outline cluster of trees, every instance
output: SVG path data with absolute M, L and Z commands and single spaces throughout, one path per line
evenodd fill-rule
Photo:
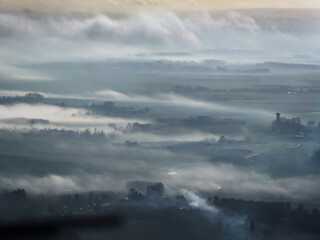
M 177 85 L 173 87 L 172 86 L 171 91 L 178 93 L 191 92 L 196 91 L 209 92 L 213 91 L 213 90 L 207 87 L 199 86 L 192 87 L 192 86 Z
M 24 189 L 19 189 L 11 191 L 5 190 L 0 194 L 0 222 L 5 221 L 9 218 L 21 218 L 30 217 L 28 218 L 50 215 L 59 216 L 70 215 L 83 212 L 84 213 L 96 212 L 97 213 L 102 212 L 107 206 L 106 202 L 112 201 L 117 198 L 115 193 L 108 192 L 86 193 L 79 194 L 79 193 L 74 194 L 52 195 L 28 195 Z
M 119 63 L 110 63 L 111 65 L 109 66 L 117 66 L 117 68 L 120 64 L 122 68 L 123 67 L 128 70 L 139 71 L 145 71 L 146 68 L 150 71 L 163 71 L 167 72 L 170 71 L 175 72 L 173 71 L 181 72 L 179 71 L 186 72 L 207 72 L 212 71 L 211 67 L 200 64 L 193 61 L 178 61 L 160 60 L 156 60 L 154 61 L 127 61 Z M 159 54 L 163 56 L 163 54 L 167 55 L 167 53 L 159 53 L 155 55 L 159 55 Z
M 249 92 L 266 93 L 275 94 L 289 94 L 308 93 L 306 92 L 313 93 L 319 93 L 320 91 L 320 87 L 315 86 L 309 87 L 311 86 L 300 86 L 278 85 L 266 85 L 254 88 L 242 87 L 244 88 L 222 89 L 211 89 L 207 87 L 199 86 L 191 87 L 193 86 L 187 86 L 177 85 L 173 87 L 172 86 L 171 91 L 180 94 L 192 94 L 196 92 L 207 94 L 210 93 L 217 93 L 238 92 L 242 93 Z M 262 72 L 265 70 L 261 69 L 256 69 L 253 71 L 258 72 Z M 251 72 L 254 70 L 250 71 Z
M 270 86 L 262 86 L 258 88 L 239 88 L 231 89 L 228 91 L 233 92 L 256 92 L 260 93 L 279 94 L 294 94 L 310 92 L 311 93 L 319 93 L 320 91 L 320 87 L 314 86 L 311 87 L 307 86 L 295 87 L 297 86 L 278 85 L 274 85 Z
M 269 226 L 280 228 L 282 227 L 292 230 L 290 231 L 306 232 L 314 234 L 320 234 L 320 214 L 317 209 L 313 209 L 311 212 L 306 210 L 302 204 L 300 204 L 295 208 L 292 207 L 290 203 L 280 202 L 249 201 L 238 199 L 220 198 L 216 196 L 213 199 L 209 197 L 209 203 L 213 204 L 224 211 L 246 215 L 254 222 L 258 222 L 263 223 Z
M 255 65 L 258 67 L 265 67 L 278 68 L 287 69 L 291 69 L 298 70 L 296 69 L 303 70 L 316 70 L 320 69 L 320 65 L 310 64 L 289 63 L 277 62 L 265 62 L 263 63 L 259 63 Z
M 149 197 L 162 197 L 164 193 L 164 185 L 160 182 L 140 181 L 131 181 L 127 183 L 127 188 L 129 193 L 128 197 L 132 199 L 142 199 L 144 194 Z
M 156 120 L 156 124 L 149 124 L 151 123 L 143 124 L 136 122 L 132 124 L 129 123 L 123 131 L 130 133 L 141 132 L 162 132 L 171 128 L 171 127 L 188 128 L 200 130 L 206 130 L 211 129 L 218 126 L 225 126 L 229 127 L 229 126 L 233 128 L 238 129 L 246 124 L 246 122 L 242 120 L 237 120 L 229 118 L 219 119 L 221 118 L 214 118 L 207 116 L 195 116 L 197 117 L 181 118 L 166 118 L 160 119 L 162 118 Z
M 24 133 L 24 135 L 40 137 L 53 137 L 58 138 L 79 139 L 84 139 L 101 140 L 106 139 L 106 135 L 103 130 L 99 130 L 95 129 L 92 132 L 90 129 L 86 129 L 82 131 L 67 130 L 61 129 L 63 130 L 46 128 L 44 129 L 33 129 L 30 131 L 26 133 Z
M 80 193 L 56 195 L 28 195 L 24 189 L 18 189 L 11 191 L 5 190 L 0 193 L 0 222 L 10 217 L 14 217 L 18 218 L 23 217 L 30 217 L 46 215 L 52 215 L 59 216 L 76 214 L 81 213 L 100 213 L 112 206 L 121 206 L 123 202 L 124 197 L 120 192 L 119 194 L 112 192 L 96 192 Z M 164 193 L 164 185 L 161 183 L 157 183 L 142 181 L 146 188 L 144 194 L 132 188 L 129 189 L 127 196 L 129 200 L 141 200 L 145 199 L 145 195 L 152 198 L 161 198 Z M 137 180 L 135 184 L 132 182 L 127 185 L 139 185 Z
M 129 133 L 142 132 L 147 132 L 158 131 L 163 129 L 163 126 L 161 126 L 154 124 L 143 124 L 136 122 L 131 124 L 132 123 L 127 124 L 126 129 L 125 127 L 124 131 Z
M 147 108 L 139 110 L 136 110 L 131 107 L 131 108 L 118 107 L 111 101 L 106 101 L 101 104 L 93 103 L 89 105 L 85 105 L 84 107 L 96 114 L 105 115 L 116 115 L 135 114 L 143 114 L 148 113 L 149 109 Z
M 251 138 L 248 136 L 246 137 L 242 140 L 238 140 L 230 139 L 224 136 L 222 136 L 218 139 L 217 144 L 230 144 L 245 143 L 249 143 L 251 142 Z
M 237 120 L 229 118 L 224 118 L 222 119 L 218 118 L 214 118 L 207 116 L 195 116 L 197 117 L 181 118 L 177 118 L 159 119 L 156 121 L 160 124 L 165 124 L 175 126 L 197 127 L 206 126 L 222 126 L 220 125 L 229 126 L 242 126 L 246 124 L 246 122 L 242 120 Z
M 218 228 L 216 230 L 221 233 L 225 230 L 224 234 L 233 233 L 229 226 L 224 226 L 223 216 L 230 216 L 235 222 L 238 216 L 247 216 L 247 223 L 243 225 L 245 231 L 257 234 L 262 232 L 263 236 L 268 234 L 269 238 L 278 234 L 312 234 L 316 236 L 320 236 L 320 214 L 318 210 L 307 211 L 302 204 L 292 208 L 291 203 L 279 202 L 247 201 L 239 199 L 225 198 L 213 197 L 215 198 L 208 198 L 208 203 L 212 204 L 220 210 L 220 214 L 215 217 L 216 225 L 209 221 L 203 221 L 205 215 L 198 209 L 193 209 L 189 207 L 187 202 L 182 195 L 172 198 L 162 198 L 164 187 L 162 183 L 156 183 L 144 181 L 133 181 L 128 184 L 128 188 L 133 186 L 140 187 L 145 186 L 147 197 L 133 188 L 130 188 L 126 199 L 123 194 L 110 192 L 98 192 L 80 193 L 56 195 L 27 195 L 24 189 L 19 189 L 12 191 L 3 191 L 0 195 L 0 224 L 10 219 L 15 220 L 37 218 L 48 216 L 78 216 L 84 214 L 97 214 L 97 215 L 115 210 L 122 214 L 128 219 L 144 221 L 146 224 L 161 219 L 164 229 L 170 229 L 171 225 L 175 230 L 179 224 L 181 228 L 181 232 L 188 234 L 185 230 L 190 219 L 190 227 L 202 221 L 197 227 L 203 228 L 202 230 Z M 270 230 L 267 234 L 260 230 L 267 228 Z
M 0 97 L 0 104 L 5 105 L 20 103 L 38 103 L 43 101 L 44 100 L 44 96 L 40 94 L 36 93 L 27 93 L 26 95 L 22 96 L 16 96 L 10 97 L 12 96 L 6 96 Z

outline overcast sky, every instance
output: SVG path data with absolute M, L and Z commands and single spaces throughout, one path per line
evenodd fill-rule
M 0 9 L 3 11 L 22 11 L 26 9 L 37 12 L 61 13 L 80 12 L 90 13 L 115 12 L 125 12 L 135 10 L 138 8 L 164 8 L 170 10 L 182 11 L 213 10 L 251 8 L 312 8 L 310 9 L 320 8 L 320 1 L 316 0 L 235 0 L 223 0 L 225 1 L 217 0 L 89 0 L 91 1 L 85 0 L 0 0 Z

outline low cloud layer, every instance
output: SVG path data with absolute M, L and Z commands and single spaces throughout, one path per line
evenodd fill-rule
M 132 57 L 135 53 L 161 51 L 181 51 L 214 48 L 225 49 L 243 49 L 265 51 L 266 55 L 274 54 L 279 55 L 279 49 L 284 53 L 297 50 L 312 53 L 311 49 L 317 47 L 316 43 L 319 36 L 318 31 L 313 31 L 303 34 L 304 41 L 300 42 L 302 35 L 298 33 L 287 33 L 279 31 L 276 26 L 268 30 L 263 29 L 255 19 L 242 13 L 230 12 L 218 16 L 205 13 L 179 15 L 173 12 L 164 11 L 154 12 L 143 11 L 118 17 L 105 15 L 76 17 L 66 16 L 43 16 L 25 13 L 17 14 L 0 13 L 0 41 L 5 48 L 0 48 L 0 56 L 6 57 L 6 61 L 14 64 L 38 62 L 44 62 L 84 60 L 100 60 L 105 58 Z
M 262 117 L 270 117 L 274 115 L 274 113 L 258 109 L 248 109 L 244 108 L 240 109 L 236 107 L 232 106 L 227 103 L 222 103 L 211 101 L 212 102 L 188 98 L 187 97 L 171 93 L 159 93 L 154 96 L 134 95 L 130 96 L 119 92 L 108 89 L 104 90 L 100 90 L 95 93 L 96 98 L 107 99 L 111 101 L 126 102 L 132 102 L 150 104 L 166 105 L 177 106 L 187 108 L 199 108 L 206 109 L 210 111 L 220 112 L 225 113 L 229 113 L 250 114 Z
M 319 197 L 317 190 L 319 187 L 319 175 L 315 175 L 275 180 L 268 175 L 251 172 L 229 165 L 213 165 L 201 163 L 189 163 L 184 167 L 180 167 L 173 168 L 176 174 L 172 174 L 172 166 L 164 169 L 158 168 L 158 166 L 151 167 L 152 162 L 145 160 L 141 161 L 137 159 L 123 162 L 120 158 L 116 161 L 122 161 L 123 167 L 114 161 L 112 165 L 109 158 L 108 169 L 102 174 L 90 174 L 83 172 L 80 174 L 70 174 L 62 176 L 54 174 L 50 174 L 46 176 L 40 177 L 24 175 L 12 177 L 4 176 L 0 178 L 0 186 L 3 188 L 24 188 L 28 191 L 34 193 L 50 193 L 94 191 L 109 190 L 124 192 L 127 181 L 142 179 L 140 180 L 160 181 L 164 183 L 170 193 L 179 194 L 183 188 L 192 191 L 204 191 L 213 194 L 224 194 L 246 199 L 263 199 L 289 201 L 318 201 Z M 186 190 L 183 193 L 193 207 L 206 207 L 203 201 Z M 119 176 L 117 172 L 124 170 L 125 165 L 129 172 Z M 132 167 L 138 164 L 140 169 Z M 214 209 L 203 209 L 214 212 Z M 148 176 L 144 175 L 145 171 L 148 171 Z
M 89 114 L 89 113 L 86 109 L 76 108 L 69 108 L 54 106 L 53 105 L 39 104 L 32 105 L 28 104 L 17 104 L 13 105 L 1 105 L 0 108 L 1 115 L 0 118 L 1 121 L 0 126 L 10 128 L 14 127 L 19 128 L 30 128 L 31 125 L 27 126 L 16 124 L 15 119 L 39 119 L 48 120 L 51 124 L 37 127 L 43 128 L 49 128 L 47 127 L 62 129 L 67 129 L 82 130 L 87 128 L 92 129 L 96 128 L 101 129 L 107 132 L 114 132 L 114 128 L 110 127 L 109 124 L 115 124 L 115 126 L 124 128 L 128 123 L 132 123 L 137 122 L 146 123 L 146 121 L 135 119 L 128 119 L 113 117 L 94 116 Z

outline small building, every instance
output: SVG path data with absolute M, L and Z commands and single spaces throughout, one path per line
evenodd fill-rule
M 299 135 L 303 135 L 303 129 L 304 127 L 302 123 L 301 125 L 301 121 L 300 118 L 296 118 L 288 119 L 279 117 L 282 115 L 280 113 L 276 113 L 276 119 L 272 124 L 272 131 L 281 134 Z

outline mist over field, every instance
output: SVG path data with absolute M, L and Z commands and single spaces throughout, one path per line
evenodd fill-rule
M 18 12 L 0 11 L 0 191 L 1 222 L 14 219 L 22 219 L 17 206 L 25 205 L 26 217 L 33 208 L 41 216 L 60 216 L 83 214 L 89 212 L 107 212 L 110 206 L 124 215 L 135 224 L 138 209 L 144 213 L 142 218 L 148 226 L 133 225 L 139 230 L 132 235 L 134 239 L 187 239 L 207 239 L 208 235 L 220 239 L 300 239 L 315 239 L 319 236 L 320 172 L 320 107 L 319 103 L 320 83 L 320 10 L 294 9 L 267 9 L 186 12 L 169 10 L 141 10 L 133 12 L 97 14 L 89 13 L 49 14 L 28 10 Z M 79 233 L 75 239 L 102 239 L 104 235 L 114 239 L 126 239 L 133 230 L 129 226 L 124 235 L 111 235 Z M 174 220 L 172 229 L 168 227 L 162 217 L 167 212 Z M 17 204 L 9 213 L 7 208 L 10 197 L 18 197 Z M 19 202 L 24 194 L 40 203 Z M 186 233 L 181 229 L 189 225 L 194 227 L 196 233 Z M 163 224 L 165 230 L 150 237 L 151 232 Z M 72 203 L 65 196 L 81 196 Z M 270 217 L 263 209 L 269 209 L 274 214 Z M 283 210 L 283 215 L 276 215 L 278 207 Z M 278 228 L 273 225 L 272 218 L 277 220 Z M 97 194 L 95 200 L 90 194 Z

